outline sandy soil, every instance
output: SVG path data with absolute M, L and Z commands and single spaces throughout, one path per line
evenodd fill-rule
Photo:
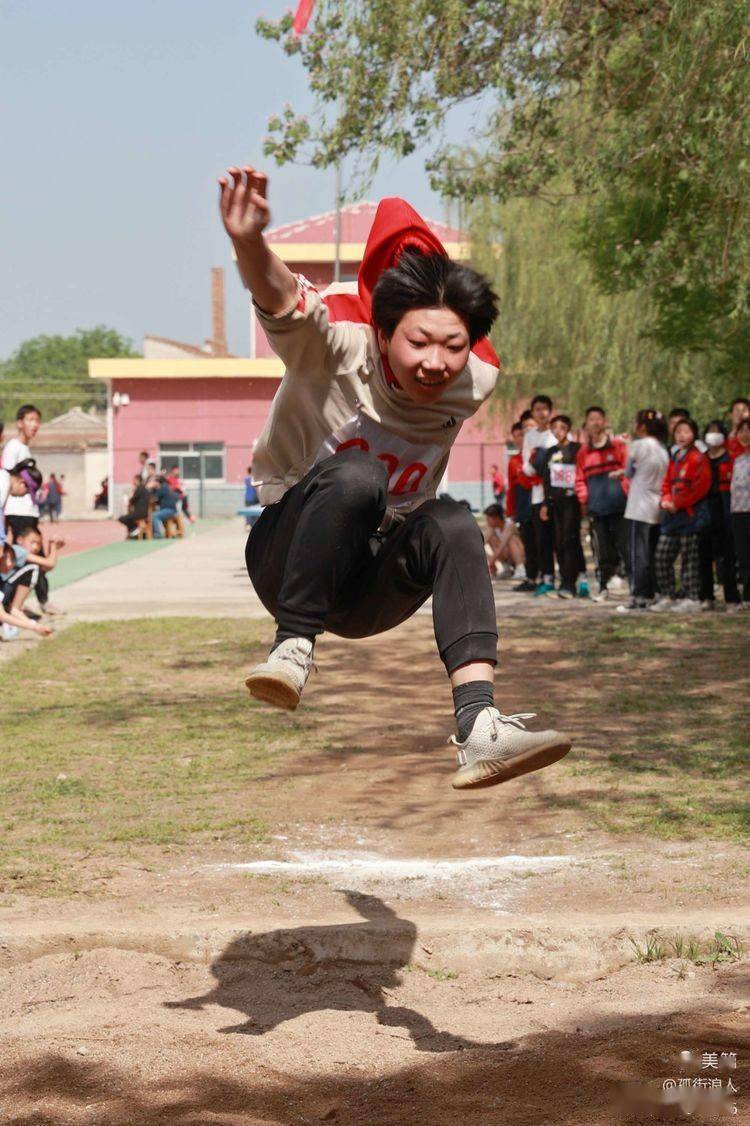
M 0 1073 L 0 1121 L 56 1126 L 233 1123 L 426 1123 L 589 1124 L 671 1118 L 676 1108 L 659 1108 L 664 1079 L 733 1079 L 737 1121 L 750 1120 L 743 1102 L 750 1051 L 750 961 L 698 965 L 669 946 L 683 936 L 708 940 L 718 928 L 750 945 L 747 850 L 726 843 L 712 848 L 611 837 L 589 828 L 579 809 L 565 807 L 551 771 L 478 795 L 455 795 L 448 783 L 453 764 L 445 740 L 445 707 L 435 705 L 416 717 L 406 711 L 380 645 L 324 639 L 309 696 L 333 734 L 324 755 L 281 760 L 278 771 L 260 780 L 253 806 L 278 829 L 271 839 L 247 851 L 223 844 L 188 857 L 155 851 L 103 868 L 100 860 L 80 858 L 86 892 L 73 902 L 15 897 L 1 914 L 0 983 L 4 1053 Z M 429 654 L 430 619 L 423 615 L 391 640 L 403 666 L 425 679 L 425 701 L 445 695 L 439 665 Z M 643 951 L 650 935 L 661 936 L 668 957 L 637 965 L 633 939 Z M 701 1068 L 703 1052 L 737 1054 L 732 1072 Z M 621 1104 L 627 1080 L 638 1080 L 640 1105 Z M 707 1090 L 692 1086 L 681 1093 L 707 1098 Z M 524 805 L 528 792 L 544 800 Z

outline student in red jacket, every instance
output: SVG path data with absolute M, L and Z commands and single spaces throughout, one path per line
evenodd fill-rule
M 727 448 L 728 434 L 723 422 L 719 419 L 714 419 L 707 424 L 704 430 L 703 437 L 711 470 L 712 482 L 707 498 L 710 516 L 708 528 L 700 535 L 701 589 L 701 606 L 707 610 L 713 609 L 715 603 L 714 588 L 714 569 L 723 586 L 726 608 L 739 606 L 740 598 L 737 580 L 736 560 L 731 526 L 730 491 L 733 459 Z
M 695 442 L 698 437 L 698 426 L 692 419 L 683 419 L 675 426 L 674 437 L 678 450 L 668 467 L 662 487 L 661 507 L 664 513 L 655 559 L 656 583 L 660 597 L 650 610 L 658 612 L 672 609 L 680 613 L 700 610 L 701 585 L 699 539 L 702 532 L 709 526 L 710 512 L 707 498 L 712 482 L 711 466 L 706 455 L 696 448 Z M 680 552 L 682 556 L 681 581 L 683 597 L 677 602 L 674 564 Z
M 508 464 L 508 476 L 506 502 L 506 517 L 518 525 L 524 549 L 524 560 L 525 572 L 522 577 L 517 572 L 520 582 L 512 589 L 517 592 L 532 593 L 536 590 L 538 574 L 538 564 L 535 535 L 532 522 L 531 497 L 533 485 L 539 482 L 539 478 L 531 478 L 523 472 L 523 456 L 522 452 L 524 429 L 534 425 L 531 412 L 527 410 L 522 415 L 520 420 L 511 426 L 511 438 L 518 452 L 510 457 Z
M 582 445 L 577 455 L 575 492 L 581 508 L 581 515 L 589 514 L 593 544 L 596 556 L 600 590 L 593 600 L 604 601 L 608 598 L 608 585 L 621 563 L 624 567 L 627 556 L 627 534 L 624 516 L 626 504 L 626 485 L 624 475 L 627 465 L 627 447 L 624 441 L 609 434 L 606 412 L 599 406 L 590 406 L 586 412 L 585 419 L 586 444 Z
M 738 397 L 732 403 L 730 409 L 731 427 L 727 443 L 727 449 L 731 457 L 734 458 L 744 453 L 744 448 L 739 439 L 737 431 L 740 424 L 743 420 L 750 418 L 750 400 L 743 397 Z

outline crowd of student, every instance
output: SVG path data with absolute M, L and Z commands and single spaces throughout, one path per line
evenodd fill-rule
M 732 403 L 727 421 L 715 417 L 701 429 L 685 408 L 674 408 L 666 418 L 654 408 L 637 412 L 632 437 L 613 435 L 602 406 L 589 407 L 580 433 L 574 437 L 572 420 L 565 414 L 554 414 L 551 398 L 538 394 L 510 430 L 515 453 L 509 458 L 504 507 L 498 502 L 486 509 L 488 563 L 493 576 L 521 579 L 514 591 L 562 598 L 589 597 L 604 603 L 627 580 L 631 597 L 616 607 L 620 611 L 688 612 L 714 609 L 716 586 L 720 584 L 728 613 L 750 607 L 750 401 L 740 397 Z M 598 591 L 591 595 L 584 545 L 583 522 L 587 518 Z M 503 480 L 492 477 L 497 502 Z M 681 563 L 679 583 L 674 572 L 678 557 Z
M 183 514 L 191 523 L 196 519 L 190 512 L 189 499 L 180 476 L 178 465 L 174 465 L 168 473 L 158 472 L 156 462 L 149 459 L 148 451 L 142 451 L 139 456 L 140 465 L 132 480 L 132 490 L 127 500 L 127 512 L 118 518 L 126 530 L 126 538 L 135 538 L 144 530 L 155 538 L 163 538 L 165 534 L 165 523 L 170 520 L 178 521 Z
M 18 410 L 16 418 L 16 435 L 5 442 L 0 460 L 0 634 L 3 640 L 12 640 L 21 629 L 47 636 L 53 632 L 45 619 L 54 612 L 49 603 L 48 575 L 55 567 L 59 548 L 64 546 L 64 540 L 55 534 L 45 544 L 40 527 L 40 505 L 46 506 L 50 492 L 34 459 L 30 456 L 29 445 L 38 431 L 41 421 L 41 412 L 31 404 L 25 404 Z M 32 611 L 26 604 L 32 590 L 36 596 L 39 611 Z

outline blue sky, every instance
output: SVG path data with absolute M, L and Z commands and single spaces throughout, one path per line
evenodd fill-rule
M 140 345 L 145 331 L 201 343 L 210 333 L 209 266 L 227 266 L 229 348 L 243 354 L 248 348 L 246 301 L 236 279 L 216 208 L 215 177 L 230 162 L 264 163 L 269 172 L 274 225 L 332 208 L 333 173 L 288 166 L 278 170 L 262 160 L 262 143 L 268 117 L 286 101 L 305 111 L 312 108 L 301 63 L 254 34 L 255 18 L 283 13 L 286 0 L 225 0 L 219 5 L 203 0 L 3 0 L 0 4 L 0 102 L 3 108 L 3 176 L 0 180 L 3 268 L 0 284 L 0 358 L 7 357 L 22 340 L 43 333 L 70 333 L 78 326 L 110 325 Z M 435 219 L 446 218 L 445 205 L 430 191 L 420 154 L 404 162 L 384 165 L 367 196 L 399 193 Z

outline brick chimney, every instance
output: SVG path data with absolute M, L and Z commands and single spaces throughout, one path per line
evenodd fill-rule
M 212 267 L 211 272 L 212 304 L 212 338 L 208 342 L 211 354 L 215 356 L 226 356 L 228 352 L 226 334 L 224 283 L 224 272 L 222 267 Z

